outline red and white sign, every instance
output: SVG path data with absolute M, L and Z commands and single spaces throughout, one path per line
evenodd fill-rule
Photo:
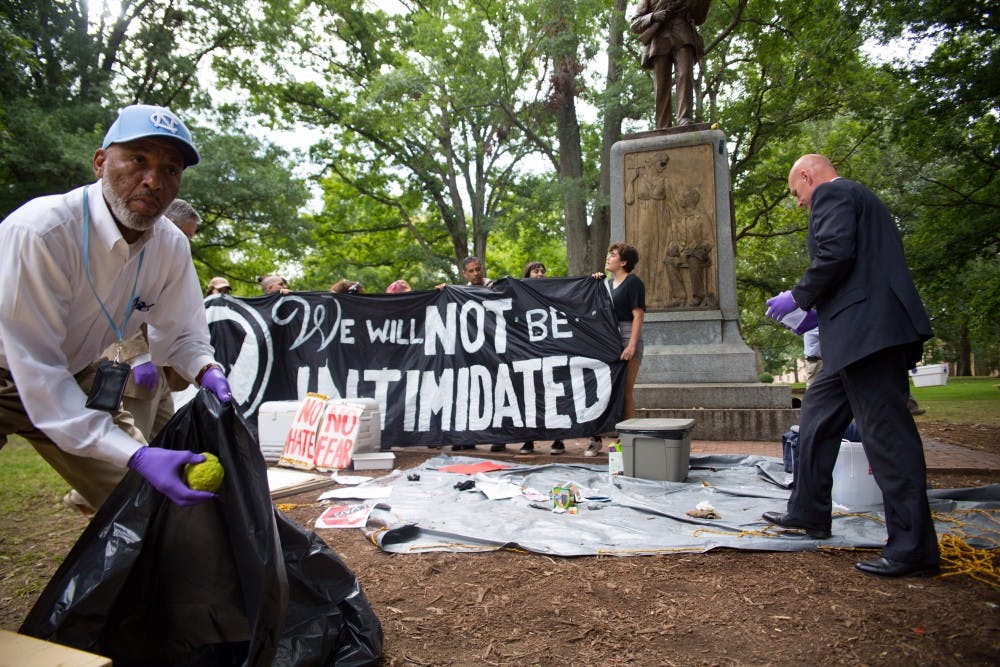
M 279 460 L 279 464 L 295 468 L 309 470 L 315 468 L 315 449 L 317 434 L 320 427 L 320 423 L 327 404 L 328 397 L 320 394 L 309 393 L 303 401 L 288 431 L 283 452 Z
M 308 470 L 315 469 L 326 471 L 348 469 L 351 463 L 351 456 L 365 408 L 361 405 L 328 400 L 326 396 L 310 393 L 303 402 L 289 429 L 283 452 L 279 460 L 279 465 Z
M 322 415 L 316 441 L 314 461 L 315 468 L 323 471 L 347 469 L 351 463 L 351 455 L 359 428 L 360 419 L 364 411 L 364 406 L 331 402 L 327 404 L 326 410 Z
M 368 504 L 359 504 L 357 505 L 335 505 L 325 510 L 315 523 L 315 528 L 364 528 L 374 505 Z

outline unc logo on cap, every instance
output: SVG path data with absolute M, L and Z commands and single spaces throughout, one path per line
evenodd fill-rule
M 114 143 L 125 143 L 146 137 L 161 136 L 175 141 L 183 154 L 185 167 L 198 164 L 200 157 L 192 141 L 191 133 L 177 115 L 164 107 L 149 105 L 132 105 L 122 109 L 116 121 L 112 124 L 104 138 L 102 148 L 106 149 Z
M 149 117 L 150 123 L 155 127 L 160 128 L 175 134 L 179 133 L 180 127 L 180 123 L 178 119 L 171 114 L 165 111 L 154 111 Z

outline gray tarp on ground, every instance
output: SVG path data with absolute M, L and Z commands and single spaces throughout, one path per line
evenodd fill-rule
M 702 552 L 721 547 L 749 550 L 794 551 L 830 547 L 881 547 L 886 537 L 882 513 L 877 508 L 835 508 L 832 539 L 819 541 L 794 533 L 768 527 L 761 517 L 762 511 L 784 510 L 789 491 L 781 486 L 789 480 L 779 459 L 759 456 L 692 456 L 689 476 L 685 482 L 663 482 L 616 476 L 612 485 L 605 465 L 559 464 L 515 467 L 485 474 L 489 479 L 502 480 L 547 494 L 554 486 L 571 481 L 591 496 L 610 496 L 611 502 L 582 502 L 578 514 L 552 513 L 550 502 L 534 502 L 522 496 L 492 501 L 476 488 L 459 492 L 454 484 L 474 477 L 437 470 L 443 466 L 482 462 L 481 458 L 440 455 L 411 470 L 398 470 L 368 484 L 392 486 L 391 496 L 375 507 L 366 530 L 385 551 L 396 553 L 419 553 L 429 551 L 481 551 L 512 547 L 557 556 L 606 555 L 626 556 L 676 552 Z M 939 536 L 956 528 L 972 546 L 998 547 L 1000 514 L 1000 484 L 970 489 L 929 491 Z M 697 519 L 686 514 L 705 500 L 719 513 L 720 519 Z M 419 481 L 408 481 L 409 474 L 419 475 Z

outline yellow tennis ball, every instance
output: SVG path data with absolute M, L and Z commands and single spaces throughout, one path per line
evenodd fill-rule
M 206 461 L 194 464 L 185 464 L 184 469 L 184 481 L 190 489 L 216 493 L 221 488 L 224 476 L 224 470 L 217 456 L 208 452 L 201 452 Z

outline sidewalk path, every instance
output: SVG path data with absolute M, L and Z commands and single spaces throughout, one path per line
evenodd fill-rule
M 924 438 L 925 459 L 929 470 L 955 472 L 1000 471 L 1000 455 L 948 444 Z M 508 443 L 506 451 L 493 453 L 484 445 L 464 453 L 474 456 L 483 456 L 528 462 L 534 464 L 554 462 L 558 460 L 589 461 L 606 464 L 608 438 L 604 441 L 600 455 L 594 458 L 584 458 L 583 453 L 590 441 L 586 438 L 565 440 L 566 456 L 555 459 L 549 456 L 550 441 L 537 442 L 535 453 L 521 457 L 517 453 L 521 443 Z M 730 454 L 759 455 L 778 458 L 782 458 L 782 447 L 780 442 L 762 441 L 718 441 L 694 440 L 691 444 L 691 454 Z M 437 451 L 416 446 L 413 450 L 432 451 L 448 454 L 452 453 L 448 446 Z
M 966 472 L 989 471 L 1000 471 L 1000 455 L 975 450 L 925 439 L 924 444 L 925 457 L 928 469 L 939 471 Z M 692 441 L 692 454 L 753 454 L 780 458 L 782 454 L 781 444 L 767 441 Z

